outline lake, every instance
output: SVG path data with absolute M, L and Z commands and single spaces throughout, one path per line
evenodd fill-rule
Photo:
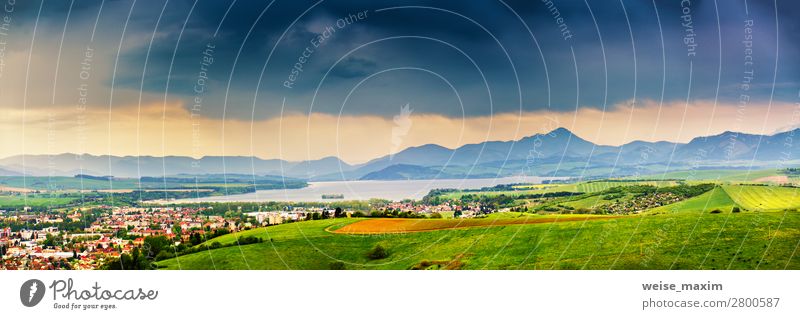
M 522 183 L 540 183 L 544 180 L 555 180 L 564 178 L 521 176 L 489 179 L 450 179 L 428 180 L 376 181 L 345 181 L 323 182 L 310 182 L 308 187 L 300 189 L 288 189 L 260 190 L 254 193 L 196 198 L 191 198 L 169 201 L 165 203 L 227 202 L 257 202 L 278 201 L 301 202 L 330 202 L 346 200 L 366 200 L 374 198 L 386 199 L 396 201 L 407 199 L 419 200 L 426 195 L 433 189 L 451 188 L 460 189 L 475 189 L 503 184 Z M 342 194 L 345 198 L 321 199 L 323 194 Z

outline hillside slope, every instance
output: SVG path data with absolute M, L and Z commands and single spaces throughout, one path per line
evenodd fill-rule
M 592 220 L 546 224 L 516 225 L 366 236 L 333 234 L 324 229 L 344 221 L 332 220 L 294 223 L 252 230 L 247 233 L 221 237 L 216 241 L 235 242 L 236 236 L 247 235 L 265 238 L 263 243 L 213 249 L 158 262 L 164 269 L 326 269 L 343 266 L 348 269 L 397 269 L 430 268 L 485 269 L 729 269 L 800 269 L 800 258 L 791 258 L 800 235 L 800 214 L 765 213 L 710 214 L 706 213 L 678 212 L 671 214 L 643 215 L 611 220 Z M 366 255 L 378 243 L 389 251 L 388 259 L 370 260 Z

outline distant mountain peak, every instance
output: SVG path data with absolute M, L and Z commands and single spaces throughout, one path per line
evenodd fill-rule
M 433 149 L 438 150 L 448 151 L 452 151 L 452 149 L 436 144 L 435 144 L 429 143 L 431 144 L 426 144 L 418 146 L 413 146 L 406 149 L 412 149 L 429 150 Z
M 574 135 L 571 131 L 563 127 L 559 127 L 547 133 L 547 135 Z
M 244 174 L 275 175 L 322 180 L 337 179 L 356 179 L 364 177 L 379 179 L 394 178 L 407 179 L 450 176 L 448 177 L 478 176 L 482 174 L 507 174 L 515 170 L 539 169 L 540 173 L 549 173 L 546 163 L 569 161 L 585 163 L 579 167 L 596 167 L 663 162 L 688 163 L 703 160 L 710 166 L 736 160 L 774 161 L 783 159 L 786 154 L 800 154 L 800 145 L 786 145 L 787 133 L 765 135 L 726 131 L 716 135 L 696 137 L 687 143 L 633 141 L 620 146 L 599 145 L 583 139 L 564 127 L 558 127 L 546 133 L 539 133 L 514 141 L 487 141 L 450 148 L 435 144 L 426 144 L 407 148 L 391 156 L 387 155 L 356 165 L 351 165 L 334 156 L 329 156 L 314 160 L 290 161 L 275 159 L 266 160 L 251 156 L 204 156 L 199 159 L 183 156 L 119 156 L 63 153 L 56 155 L 19 155 L 0 159 L 0 175 L 71 176 L 78 174 L 124 177 L 155 176 L 183 174 Z M 572 173 L 584 174 L 580 168 Z

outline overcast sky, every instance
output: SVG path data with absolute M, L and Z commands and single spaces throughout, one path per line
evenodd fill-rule
M 795 1 L 607 1 L 399 1 L 258 1 L 130 0 L 32 1 L 20 1 L 1 15 L 0 54 L 0 156 L 67 152 L 124 155 L 255 155 L 263 158 L 312 159 L 334 155 L 354 164 L 410 146 L 433 143 L 451 147 L 488 140 L 512 140 L 564 126 L 591 142 L 618 145 L 634 140 L 684 141 L 729 130 L 769 134 L 796 126 L 800 84 L 800 23 L 796 17 L 800 4 Z M 411 112 L 400 112 L 408 104 Z

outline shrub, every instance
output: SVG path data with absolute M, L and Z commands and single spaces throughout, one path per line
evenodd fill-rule
M 217 249 L 222 247 L 220 246 L 222 246 L 220 242 L 213 242 L 210 246 L 211 249 Z
M 367 257 L 372 260 L 384 259 L 384 258 L 388 257 L 388 253 L 386 249 L 379 244 L 377 244 L 373 249 L 368 252 Z
M 163 250 L 156 255 L 155 260 L 158 261 L 159 261 L 176 257 L 175 256 L 173 253 Z
M 343 262 L 339 261 L 334 261 L 329 264 L 329 269 L 334 270 L 346 270 L 346 266 Z
M 241 236 L 237 238 L 237 243 L 240 245 L 254 244 L 255 243 L 263 242 L 263 239 L 252 236 Z
M 442 217 L 442 216 L 439 212 L 435 212 L 433 213 L 432 213 L 428 216 L 431 218 L 437 219 L 441 219 Z
M 604 200 L 612 200 L 621 198 L 625 196 L 625 194 L 623 193 L 611 193 L 613 194 L 606 195 L 601 198 Z
M 414 270 L 424 270 L 431 266 L 432 264 L 430 261 L 424 260 L 419 263 L 415 265 L 410 267 L 409 269 Z
M 360 217 L 364 217 L 365 215 L 364 213 L 360 211 L 357 211 L 353 213 L 352 212 L 351 217 L 357 218 Z
M 723 212 L 719 209 L 715 209 L 711 211 L 710 210 L 710 214 L 719 214 Z
M 740 212 L 740 208 L 735 206 L 734 208 L 733 206 L 732 213 L 736 213 Z

